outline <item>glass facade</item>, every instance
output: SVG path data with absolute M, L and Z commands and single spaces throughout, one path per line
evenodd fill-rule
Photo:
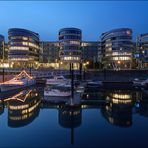
M 52 63 L 60 61 L 59 60 L 59 42 L 46 42 L 42 41 L 44 42 L 40 42 L 40 44 L 42 51 L 42 58 L 41 62 L 46 63 Z
M 10 67 L 20 67 L 24 66 L 29 67 L 31 63 L 31 65 L 39 66 L 39 65 L 44 63 L 49 65 L 51 63 L 57 63 L 60 68 L 60 63 L 67 66 L 61 66 L 61 68 L 66 68 L 69 63 L 74 63 L 78 69 L 79 67 L 79 63 L 84 60 L 85 61 L 91 61 L 95 63 L 97 61 L 100 65 L 106 69 L 125 69 L 138 68 L 140 64 L 140 68 L 148 68 L 148 34 L 142 34 L 137 37 L 137 41 L 135 42 L 132 41 L 132 30 L 128 28 L 123 28 L 115 29 L 101 34 L 100 42 L 90 41 L 82 41 L 82 31 L 77 28 L 64 28 L 59 30 L 58 37 L 59 40 L 51 42 L 49 41 L 39 41 L 39 34 L 25 29 L 15 28 L 11 28 L 8 32 L 8 43 L 4 43 L 4 36 L 0 34 L 0 60 L 2 61 L 4 55 L 4 60 L 7 65 L 12 65 Z M 1 68 L 3 64 L 0 64 Z M 133 49 L 138 49 L 136 51 Z M 4 54 L 2 53 L 4 49 Z
M 108 69 L 130 69 L 132 64 L 132 55 L 133 49 L 132 34 L 132 30 L 128 28 L 120 28 L 122 29 L 118 29 L 112 30 L 108 32 L 102 34 L 101 39 L 101 47 L 103 56 L 102 60 L 103 60 L 104 67 Z
M 79 63 L 81 61 L 82 53 L 80 44 L 81 44 L 82 33 L 80 29 L 76 28 L 64 28 L 59 31 L 59 35 L 60 51 L 59 53 L 60 59 L 62 62 L 71 63 L 71 62 L 74 63 Z
M 141 68 L 148 68 L 148 33 L 146 34 L 142 34 L 138 36 L 137 41 L 137 47 L 140 54 L 141 66 Z
M 2 61 L 3 57 L 3 50 L 4 46 L 3 48 L 4 44 L 4 36 L 2 35 L 0 35 L 0 58 Z
M 98 61 L 98 42 L 82 42 L 81 46 L 82 48 L 82 52 L 83 60 L 86 61 L 90 61 L 94 62 Z
M 40 50 L 39 45 L 39 37 L 38 33 L 33 32 L 25 29 L 16 28 L 12 28 L 8 30 L 9 47 L 9 51 L 8 55 L 9 61 L 18 62 L 27 62 L 25 63 L 32 62 L 38 62 L 39 60 L 39 54 Z

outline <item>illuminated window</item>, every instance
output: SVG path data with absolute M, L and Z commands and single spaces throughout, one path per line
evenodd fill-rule
M 22 45 L 28 45 L 28 42 L 22 42 Z
M 64 60 L 80 60 L 80 57 L 64 57 Z
M 23 40 L 28 40 L 28 38 L 26 37 L 22 37 Z
M 123 61 L 122 60 L 124 61 L 127 60 L 131 60 L 131 57 L 113 57 L 112 59 L 116 61 L 121 61 L 119 60 Z
M 10 50 L 29 50 L 29 48 L 27 47 L 16 46 L 12 46 L 11 45 Z

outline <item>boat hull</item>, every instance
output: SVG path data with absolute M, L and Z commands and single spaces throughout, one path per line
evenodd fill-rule
M 71 96 L 71 92 L 55 92 L 57 93 L 50 91 L 44 91 L 44 96 L 57 97 L 70 97 Z
M 3 92 L 14 90 L 23 88 L 29 86 L 36 84 L 35 80 L 31 80 L 33 81 L 30 81 L 27 83 L 23 85 L 14 85 L 16 84 L 8 85 L 3 85 L 3 83 L 0 87 L 0 91 Z

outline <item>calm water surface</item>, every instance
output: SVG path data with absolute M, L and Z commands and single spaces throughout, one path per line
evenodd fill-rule
M 147 140 L 148 142 L 148 101 L 147 92 L 138 91 L 118 90 L 95 91 L 90 90 L 86 90 L 85 94 L 82 97 L 81 101 L 81 105 L 74 107 L 70 107 L 66 105 L 64 101 L 61 100 L 60 102 L 48 101 L 48 102 L 43 100 L 43 87 L 39 87 L 35 88 L 32 88 L 12 94 L 8 94 L 0 95 L 1 99 L 0 106 L 0 147 L 148 147 Z

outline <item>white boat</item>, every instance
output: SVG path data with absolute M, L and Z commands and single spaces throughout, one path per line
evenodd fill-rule
M 49 90 L 44 90 L 44 96 L 58 97 L 70 97 L 71 95 L 71 91 L 62 91 L 58 89 L 47 89 Z
M 65 76 L 54 76 L 54 77 L 46 80 L 46 84 L 49 85 L 53 85 L 64 84 L 70 82 L 70 80 L 65 78 L 63 77 Z
M 140 80 L 137 78 L 136 77 L 133 81 L 133 86 L 136 87 L 141 87 L 141 83 L 145 80 Z
M 141 84 L 142 86 L 147 87 L 148 87 L 148 79 L 144 80 Z
M 21 73 L 12 79 L 3 83 L 0 83 L 0 88 L 1 92 L 3 92 L 13 90 L 22 88 L 28 86 L 34 85 L 36 82 L 34 78 L 28 75 L 26 71 L 23 70 Z
M 139 88 L 146 87 L 148 86 L 148 79 L 144 80 L 140 80 L 136 78 L 135 80 L 134 78 L 133 85 L 135 87 L 139 87 L 137 88 L 141 87 Z
M 64 84 L 60 84 L 56 85 L 56 88 L 58 88 L 62 87 L 66 89 L 71 89 L 71 84 L 70 83 L 66 83 Z

